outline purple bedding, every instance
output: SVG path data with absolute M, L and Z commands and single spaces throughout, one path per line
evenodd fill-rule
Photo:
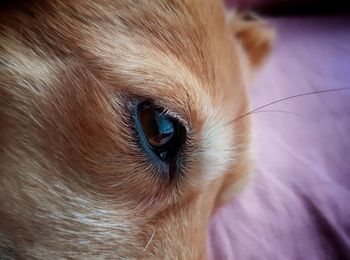
M 270 260 L 279 259 L 350 259 L 350 89 L 305 96 L 287 100 L 267 107 L 252 115 L 253 125 L 253 152 L 256 166 L 251 181 L 246 190 L 230 203 L 215 214 L 210 224 L 208 244 L 210 259 L 266 259 Z M 255 108 L 285 97 L 308 92 L 350 87 L 350 18 L 333 18 L 304 18 L 271 20 L 279 32 L 274 52 L 266 67 L 257 75 L 256 82 L 251 88 L 251 107 Z

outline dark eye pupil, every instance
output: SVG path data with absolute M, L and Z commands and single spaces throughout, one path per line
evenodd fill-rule
M 140 110 L 140 118 L 142 127 L 145 135 L 150 145 L 154 148 L 159 148 L 166 144 L 170 141 L 173 136 L 175 131 L 173 122 L 168 116 L 161 112 L 150 108 L 144 108 Z
M 165 113 L 163 109 L 148 101 L 138 104 L 137 111 L 135 118 L 135 123 L 139 138 L 140 143 L 144 150 L 150 157 L 152 159 L 156 161 L 160 160 L 164 163 L 169 164 L 170 168 L 170 162 L 174 163 L 178 154 L 179 149 L 185 141 L 185 136 L 186 132 L 184 127 L 175 119 Z

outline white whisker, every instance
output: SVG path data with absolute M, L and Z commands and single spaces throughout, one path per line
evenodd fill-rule
M 145 252 L 153 239 L 155 234 L 155 230 L 154 230 L 149 240 L 144 249 Z

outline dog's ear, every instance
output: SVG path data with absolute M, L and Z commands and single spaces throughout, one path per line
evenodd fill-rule
M 270 26 L 255 15 L 251 13 L 247 12 L 228 12 L 227 15 L 228 23 L 230 31 L 233 37 L 238 40 L 242 47 L 248 59 L 248 61 L 253 69 L 259 68 L 264 62 L 266 58 L 270 52 L 275 38 L 275 32 Z

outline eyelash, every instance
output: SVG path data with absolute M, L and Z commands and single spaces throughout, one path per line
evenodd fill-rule
M 187 137 L 187 132 L 188 127 L 185 127 L 182 120 L 175 114 L 166 109 L 164 109 L 160 106 L 151 101 L 142 99 L 133 99 L 129 100 L 127 105 L 129 109 L 130 113 L 130 124 L 132 127 L 132 132 L 135 139 L 136 144 L 139 149 L 140 153 L 144 154 L 150 164 L 155 170 L 157 177 L 159 174 L 162 178 L 171 179 L 178 175 L 182 175 L 183 167 L 183 155 L 188 142 Z M 150 148 L 148 140 L 142 127 L 140 119 L 138 118 L 140 115 L 140 105 L 146 103 L 146 101 L 150 108 L 160 111 L 160 116 L 169 116 L 171 121 L 176 123 L 175 129 L 176 133 L 176 138 L 180 138 L 179 141 L 181 142 L 179 146 L 176 142 L 173 147 L 174 151 L 167 151 L 167 155 L 169 152 L 169 157 L 163 160 L 159 158 L 155 151 Z

